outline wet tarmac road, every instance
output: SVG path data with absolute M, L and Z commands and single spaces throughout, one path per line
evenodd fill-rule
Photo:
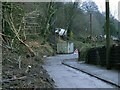
M 49 57 L 46 59 L 44 67 L 48 72 L 51 77 L 55 82 L 55 86 L 56 84 L 57 88 L 114 88 L 113 86 L 96 78 L 82 72 L 76 70 L 69 67 L 65 66 L 61 63 L 64 59 L 77 58 L 77 54 L 70 54 L 68 55 L 58 55 L 53 57 Z

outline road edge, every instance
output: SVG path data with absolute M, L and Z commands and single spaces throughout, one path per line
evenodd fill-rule
M 69 67 L 77 70 L 87 74 L 91 76 L 101 80 L 105 82 L 115 86 L 118 87 L 119 90 L 120 86 L 120 85 L 118 85 L 110 81 L 106 80 L 105 79 L 98 76 L 89 72 L 83 70 L 70 65 L 66 64 L 64 61 L 64 59 L 62 63 L 62 64 Z

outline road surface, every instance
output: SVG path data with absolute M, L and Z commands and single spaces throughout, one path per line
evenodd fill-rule
M 49 57 L 46 59 L 44 67 L 48 72 L 51 77 L 55 82 L 55 86 L 56 84 L 57 88 L 114 88 L 113 86 L 96 78 L 84 73 L 79 71 L 66 66 L 61 63 L 64 59 L 77 58 L 77 54 L 71 54 L 67 55 L 59 55 L 51 57 Z

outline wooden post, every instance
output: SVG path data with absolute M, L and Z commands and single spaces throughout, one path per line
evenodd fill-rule
M 109 26 L 110 28 L 109 21 L 109 0 L 106 0 L 106 65 L 107 69 L 110 69 L 110 57 L 109 59 L 110 55 L 110 31 Z

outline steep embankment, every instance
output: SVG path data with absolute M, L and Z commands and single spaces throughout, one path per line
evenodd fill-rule
M 23 44 L 21 48 L 20 46 L 22 45 L 20 43 L 19 48 L 18 50 L 14 48 L 13 49 L 9 49 L 4 47 L 2 51 L 3 51 L 2 71 L 3 81 L 2 79 L 2 84 L 4 89 L 7 88 L 50 88 L 54 86 L 54 82 L 49 76 L 42 66 L 44 63 L 44 55 L 52 55 L 53 51 L 53 50 L 49 44 L 41 45 L 39 41 L 34 41 L 36 40 L 27 42 L 34 51 L 35 51 L 36 55 L 33 57 L 31 57 L 29 53 L 28 54 L 25 46 L 23 50 Z M 6 46 L 5 44 L 2 46 Z

